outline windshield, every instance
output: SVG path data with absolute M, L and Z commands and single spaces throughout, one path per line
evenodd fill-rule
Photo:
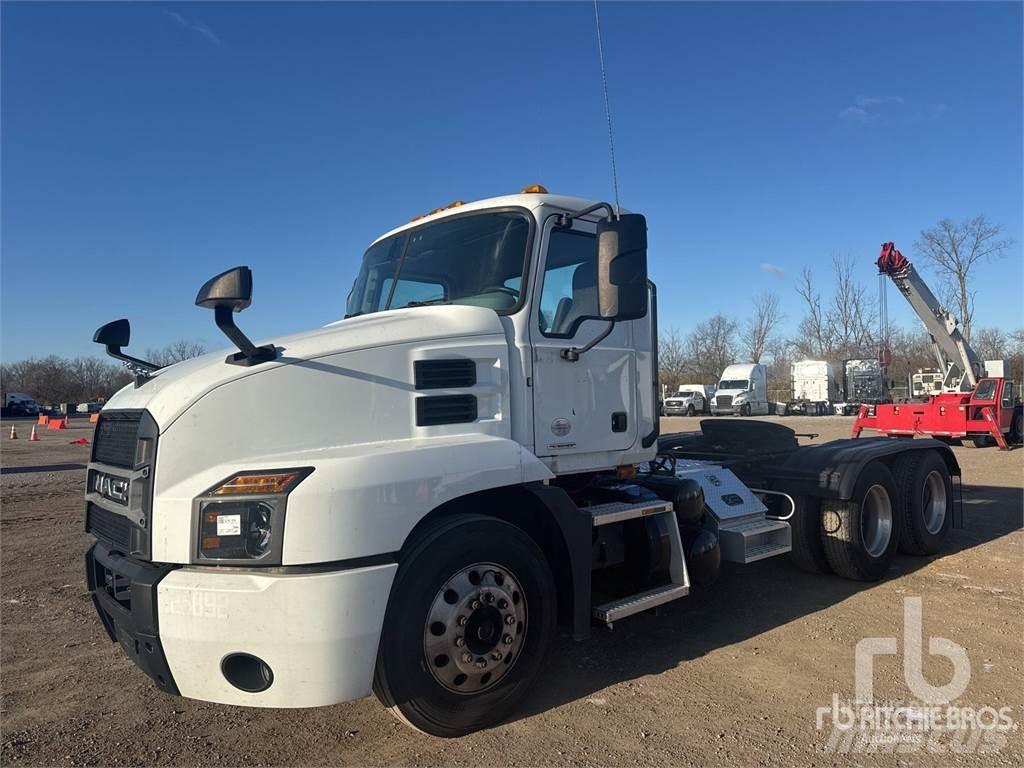
M 719 385 L 719 390 L 748 390 L 748 380 L 722 380 Z
M 373 245 L 364 255 L 362 265 L 347 301 L 347 316 L 428 304 L 465 304 L 490 308 L 500 312 L 513 309 L 518 305 L 530 233 L 530 219 L 523 213 L 494 211 L 445 219 L 388 238 Z
M 689 391 L 677 391 L 677 397 L 682 398 L 690 398 L 694 397 L 696 393 Z

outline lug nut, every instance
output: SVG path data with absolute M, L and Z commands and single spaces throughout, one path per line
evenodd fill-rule
M 494 602 L 494 598 L 493 594 L 487 592 L 484 596 L 484 601 L 487 603 L 492 603 Z
M 491 655 L 491 659 L 497 662 L 502 660 L 502 655 L 500 651 L 494 651 Z
M 460 626 L 465 626 L 467 622 L 467 618 L 463 616 L 459 616 L 457 619 L 457 625 Z
M 511 635 L 506 634 L 503 638 L 503 643 L 506 645 L 511 645 L 513 641 L 513 639 Z
M 510 625 L 510 626 L 516 623 L 516 619 L 515 616 L 510 614 L 510 615 L 506 616 L 505 621 L 506 625 Z
M 464 646 L 465 645 L 465 641 L 463 637 L 460 636 L 455 638 L 455 645 L 460 648 Z
M 476 610 L 480 608 L 481 604 L 479 600 L 474 599 L 471 603 L 470 606 L 472 610 Z
M 497 604 L 497 607 L 502 610 L 506 609 L 508 606 L 508 601 L 504 599 L 500 599 Z
M 472 662 L 474 657 L 470 652 L 466 652 L 462 654 L 461 658 L 463 662 L 468 663 Z
M 487 662 L 484 658 L 479 658 L 474 665 L 478 668 L 483 669 L 487 667 Z

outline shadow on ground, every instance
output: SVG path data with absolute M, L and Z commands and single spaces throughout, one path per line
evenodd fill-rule
M 941 554 L 929 558 L 898 555 L 885 581 L 876 583 L 855 582 L 832 576 L 822 576 L 799 571 L 783 556 L 747 565 L 724 563 L 719 581 L 709 588 L 694 590 L 688 597 L 618 623 L 612 632 L 594 625 L 591 638 L 581 646 L 564 634 L 554 642 L 540 683 L 514 719 L 526 717 L 584 698 L 612 685 L 665 671 L 715 650 L 741 642 L 837 604 L 858 593 L 914 572 L 930 563 L 995 540 L 1021 528 L 1024 489 L 986 486 L 964 486 L 964 528 L 953 530 Z M 557 660 L 573 659 L 571 664 L 560 664 Z

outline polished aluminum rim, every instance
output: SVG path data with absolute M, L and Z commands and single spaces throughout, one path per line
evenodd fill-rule
M 862 541 L 869 556 L 877 558 L 885 552 L 891 539 L 893 523 L 892 506 L 889 495 L 884 486 L 875 484 L 868 489 L 861 506 L 860 524 Z
M 943 476 L 939 471 L 933 470 L 926 476 L 923 492 L 923 511 L 925 528 L 931 535 L 939 532 L 944 524 L 947 508 L 947 499 L 946 488 Z
M 527 609 L 525 594 L 517 578 L 505 567 L 491 563 L 476 563 L 460 570 L 447 580 L 431 603 L 423 633 L 423 645 L 427 665 L 436 680 L 449 691 L 462 694 L 475 694 L 495 686 L 512 668 L 518 659 L 526 633 Z

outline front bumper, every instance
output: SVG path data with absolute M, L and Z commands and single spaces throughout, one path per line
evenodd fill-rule
M 133 597 L 137 590 L 149 596 L 151 624 L 134 623 L 135 602 L 127 618 L 114 612 L 99 588 L 93 592 L 105 626 L 113 625 L 114 637 L 128 636 L 129 656 L 166 691 L 201 700 L 237 705 L 284 708 L 322 706 L 369 695 L 385 609 L 397 564 L 389 563 L 339 570 L 306 569 L 300 572 L 262 572 L 252 569 L 151 566 L 107 553 L 101 543 L 89 551 L 94 562 L 99 552 L 125 576 Z M 225 657 L 239 652 L 261 658 L 273 670 L 273 683 L 263 692 L 246 692 L 230 684 L 220 668 Z M 162 571 L 159 579 L 134 581 L 138 568 Z M 160 673 L 168 685 L 160 685 Z
M 112 642 L 120 643 L 125 652 L 156 684 L 159 689 L 176 696 L 179 692 L 169 668 L 159 637 L 157 617 L 157 584 L 172 570 L 173 566 L 156 566 L 112 553 L 104 544 L 97 542 L 86 553 L 87 583 L 98 615 Z

